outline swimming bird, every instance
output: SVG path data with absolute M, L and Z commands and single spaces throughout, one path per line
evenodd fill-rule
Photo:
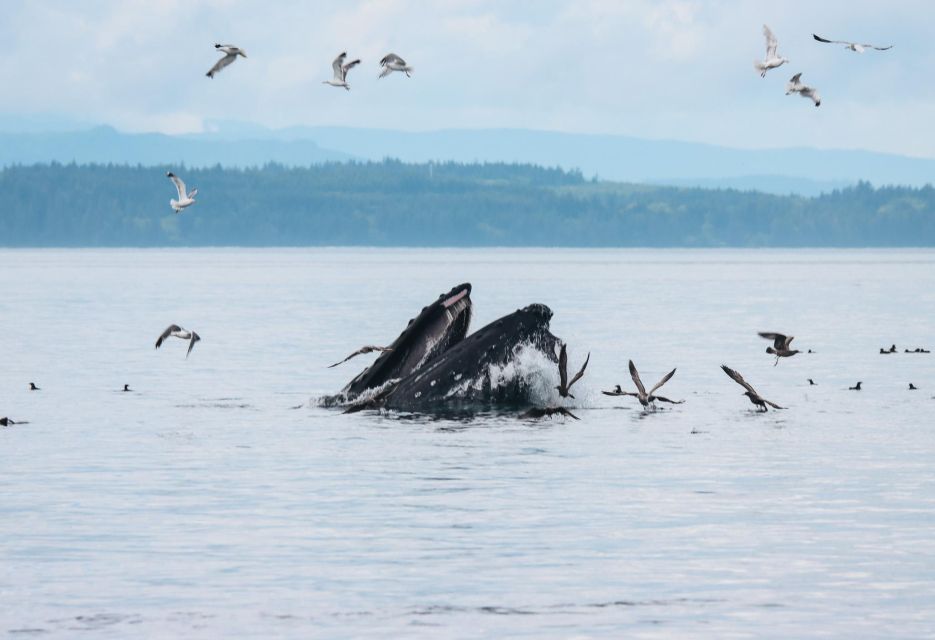
M 243 50 L 233 45 L 228 44 L 224 45 L 220 44 L 214 44 L 215 49 L 225 54 L 224 57 L 220 58 L 212 68 L 207 72 L 206 76 L 212 78 L 223 69 L 233 63 L 238 56 L 247 57 Z
M 855 386 L 847 388 L 849 389 L 847 390 L 854 390 L 859 391 L 861 390 L 862 382 L 858 381 Z
M 891 353 L 893 353 L 892 352 L 881 347 L 879 353 L 883 355 L 887 355 Z
M 389 53 L 380 60 L 380 64 L 383 68 L 379 76 L 380 79 L 396 71 L 405 73 L 407 77 L 411 77 L 412 68 L 406 64 L 405 60 L 393 53 Z
M 13 419 L 6 417 L 0 417 L 0 427 L 5 427 L 17 424 L 28 424 L 28 422 L 22 421 L 14 421 Z
M 337 87 L 342 87 L 349 91 L 350 88 L 346 81 L 347 74 L 349 70 L 360 63 L 360 59 L 356 59 L 345 64 L 344 62 L 347 56 L 347 52 L 343 52 L 335 58 L 332 64 L 334 76 L 332 80 L 322 81 L 326 84 Z
M 813 379 L 809 378 L 808 381 L 810 386 L 817 386 Z
M 775 367 L 781 357 L 791 357 L 801 351 L 790 349 L 791 342 L 794 340 L 794 336 L 787 336 L 779 333 L 765 332 L 759 332 L 758 335 L 763 338 L 773 340 L 774 343 L 772 347 L 767 347 L 766 353 L 776 355 Z
M 567 374 L 567 358 L 566 345 L 562 342 L 559 358 L 559 363 L 560 385 L 554 387 L 558 390 L 561 397 L 567 397 L 576 398 L 570 392 L 571 387 L 582 377 L 589 362 L 590 354 L 589 352 L 586 360 L 581 368 L 575 376 L 569 382 Z
M 655 401 L 657 400 L 673 404 L 680 404 L 685 401 L 676 401 L 663 397 L 654 395 L 655 391 L 660 388 L 674 376 L 676 369 L 674 369 L 667 374 L 647 393 L 636 368 L 632 360 L 629 360 L 629 370 L 632 379 L 637 388 L 637 392 L 623 392 L 620 385 L 616 385 L 614 392 L 602 392 L 606 395 L 619 395 L 636 397 L 644 408 L 648 408 L 651 404 L 655 410 Z
M 29 385 L 29 389 L 30 391 L 34 391 L 41 390 L 41 388 L 37 387 L 35 383 L 34 382 L 30 382 Z
M 897 348 L 895 344 L 892 344 L 889 350 L 890 353 L 895 353 L 897 352 Z
M 910 382 L 909 385 L 908 390 L 918 390 L 918 389 L 914 384 Z
M 181 339 L 190 341 L 186 357 L 187 358 L 196 343 L 201 340 L 200 336 L 193 331 L 186 330 L 177 325 L 172 324 L 160 335 L 155 344 L 156 349 L 160 348 L 164 340 L 169 337 L 175 337 Z
M 328 366 L 328 368 L 333 368 L 359 355 L 370 353 L 375 351 L 382 352 L 387 352 L 392 350 L 391 348 L 371 345 L 366 345 L 351 354 L 344 359 L 340 361 Z
M 198 192 L 197 188 L 186 193 L 186 184 L 177 176 L 171 172 L 167 172 L 166 176 L 172 181 L 176 188 L 178 193 L 178 200 L 174 199 L 170 199 L 170 206 L 176 213 L 180 213 L 185 208 L 195 203 L 194 197 Z
M 794 75 L 786 85 L 786 96 L 796 92 L 802 97 L 808 98 L 812 100 L 815 107 L 821 106 L 821 99 L 816 89 L 801 82 L 800 78 L 802 74 L 801 72 Z
M 761 77 L 765 77 L 769 70 L 776 68 L 789 61 L 789 60 L 777 54 L 778 41 L 773 33 L 765 23 L 763 26 L 763 32 L 766 42 L 766 55 L 763 61 L 755 61 L 755 69 L 760 72 Z
M 814 39 L 819 42 L 826 43 L 841 44 L 845 45 L 845 49 L 847 49 L 857 53 L 863 53 L 867 49 L 873 49 L 883 51 L 891 49 L 893 45 L 882 47 L 870 44 L 863 44 L 846 41 L 839 41 L 826 39 L 814 34 L 813 35 Z
M 768 411 L 767 405 L 774 407 L 776 409 L 784 409 L 784 408 L 760 396 L 752 386 L 744 380 L 744 378 L 739 373 L 725 365 L 721 365 L 722 370 L 732 379 L 746 389 L 745 395 L 748 397 L 751 403 L 761 408 L 763 412 Z
M 556 414 L 570 417 L 576 420 L 581 420 L 577 416 L 567 409 L 563 407 L 548 407 L 546 408 L 532 408 L 525 412 L 519 416 L 522 419 L 539 419 L 543 417 L 551 417 Z
M 130 392 L 131 390 L 128 384 L 124 384 L 124 386 L 122 390 L 122 392 Z

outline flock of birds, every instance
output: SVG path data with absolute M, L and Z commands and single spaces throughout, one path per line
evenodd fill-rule
M 759 72 L 761 77 L 765 78 L 768 71 L 777 68 L 791 61 L 778 54 L 778 40 L 770 28 L 764 24 L 763 31 L 766 42 L 766 57 L 761 61 L 757 60 L 754 64 L 755 69 Z M 821 98 L 817 90 L 801 81 L 802 72 L 798 72 L 790 79 L 786 86 L 786 95 L 796 93 L 805 98 L 811 99 L 816 107 L 820 106 Z M 846 49 L 858 53 L 863 53 L 868 49 L 883 51 L 891 49 L 892 45 L 882 47 L 870 44 L 862 44 L 854 42 L 828 39 L 812 34 L 815 41 L 828 44 L 844 44 Z

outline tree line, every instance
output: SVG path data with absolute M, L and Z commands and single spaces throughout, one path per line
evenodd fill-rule
M 579 247 L 863 247 L 935 246 L 935 192 L 934 188 L 874 187 L 864 182 L 812 198 L 741 191 L 635 185 L 586 179 L 580 172 L 522 164 L 405 163 L 389 159 L 382 162 L 331 163 L 296 169 L 274 164 L 249 169 L 53 164 L 8 167 L 0 171 L 0 247 L 305 246 L 560 246 Z M 192 188 L 198 188 L 197 203 L 179 215 L 172 212 L 167 202 L 177 194 L 165 171 L 173 170 Z

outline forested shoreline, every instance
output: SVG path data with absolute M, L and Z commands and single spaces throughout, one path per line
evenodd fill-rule
M 296 169 L 273 164 L 251 169 L 54 164 L 9 167 L 0 171 L 0 247 L 305 246 L 557 246 L 580 247 L 914 247 L 935 246 L 935 188 L 873 187 L 866 183 L 811 198 L 729 190 L 664 187 L 587 180 L 579 172 L 517 164 L 403 163 L 388 159 L 382 162 L 331 163 Z M 177 216 L 167 205 L 176 192 L 164 173 L 171 168 L 198 192 L 197 203 Z

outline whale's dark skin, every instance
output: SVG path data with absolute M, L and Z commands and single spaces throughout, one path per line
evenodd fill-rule
M 525 346 L 535 347 L 557 364 L 556 348 L 561 341 L 549 332 L 549 322 L 553 314 L 547 306 L 533 303 L 484 327 L 404 378 L 396 385 L 364 405 L 353 409 L 380 408 L 408 411 L 441 411 L 471 407 L 488 407 L 507 408 L 528 406 L 529 398 L 522 380 L 518 377 L 506 385 L 491 385 L 490 366 L 503 367 L 514 359 L 519 349 Z
M 471 284 L 465 283 L 453 288 L 429 305 L 423 308 L 419 315 L 410 320 L 406 328 L 381 356 L 370 366 L 353 379 L 342 391 L 346 399 L 352 399 L 365 391 L 378 388 L 392 380 L 404 378 L 462 341 L 466 335 L 470 324 L 472 305 L 470 297 Z

